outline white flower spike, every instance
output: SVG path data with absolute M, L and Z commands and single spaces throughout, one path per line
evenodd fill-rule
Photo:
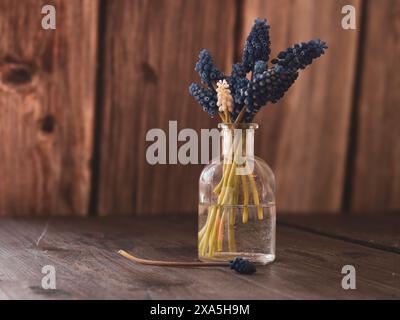
M 233 109 L 234 105 L 233 100 L 230 89 L 229 90 L 229 85 L 226 80 L 221 80 L 217 82 L 217 90 L 216 88 L 217 94 L 217 99 L 218 97 L 217 106 L 219 107 L 219 111 L 223 113 L 232 112 L 233 112 Z

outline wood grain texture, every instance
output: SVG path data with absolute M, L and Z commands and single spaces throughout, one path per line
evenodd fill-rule
M 139 218 L 124 218 L 109 217 L 101 219 L 84 219 L 54 218 L 50 220 L 20 220 L 2 219 L 0 225 L 0 297 L 7 299 L 210 299 L 384 299 L 395 299 L 400 297 L 400 255 L 318 235 L 287 227 L 278 227 L 278 260 L 272 264 L 259 268 L 253 276 L 238 275 L 228 268 L 166 268 L 137 265 L 118 255 L 117 251 L 122 248 L 144 258 L 167 260 L 182 260 L 191 261 L 196 258 L 196 241 L 195 220 L 189 217 Z M 357 270 L 357 290 L 342 290 L 341 285 L 341 268 L 347 264 L 355 265 Z M 41 290 L 41 267 L 50 264 L 55 266 L 57 274 L 57 290 Z
M 271 25 L 272 56 L 295 43 L 320 38 L 328 43 L 329 48 L 326 54 L 307 69 L 301 72 L 300 77 L 281 102 L 276 105 L 267 106 L 254 120 L 261 125 L 256 137 L 256 152 L 270 164 L 276 175 L 277 181 L 277 203 L 280 210 L 299 213 L 304 212 L 339 212 L 342 204 L 342 192 L 344 181 L 347 143 L 354 84 L 358 38 L 359 32 L 341 29 L 341 10 L 344 5 L 352 3 L 360 13 L 361 1 L 329 0 L 322 1 L 314 0 L 286 0 L 282 1 L 246 0 L 243 7 L 244 16 L 242 34 L 246 36 L 256 17 L 267 18 Z M 358 15 L 358 25 L 362 16 Z
M 380 2 L 368 1 L 365 40 L 363 48 L 363 63 L 361 71 L 361 89 L 358 107 L 358 126 L 356 142 L 357 147 L 353 179 L 353 193 L 351 209 L 358 212 L 378 212 L 400 210 L 400 128 L 399 124 L 400 114 L 400 79 L 399 75 L 400 63 L 398 58 L 400 54 L 400 5 L 398 1 L 385 0 Z
M 98 206 L 98 214 L 131 214 L 137 212 L 147 214 L 156 212 L 175 213 L 193 211 L 197 208 L 198 178 L 202 169 L 202 165 L 149 165 L 146 160 L 146 149 L 151 143 L 146 143 L 146 133 L 153 128 L 160 128 L 168 132 L 168 121 L 178 120 L 178 130 L 185 128 L 199 129 L 216 127 L 217 121 L 209 120 L 207 116 L 188 94 L 188 85 L 199 80 L 194 68 L 199 51 L 208 47 L 214 56 L 216 64 L 224 71 L 232 63 L 235 14 L 235 7 L 232 1 L 211 1 L 164 0 L 136 1 L 124 0 L 122 1 L 107 1 L 105 11 L 106 17 L 103 102 L 104 101 L 101 125 Z
M 345 239 L 352 242 L 363 245 L 395 252 L 400 254 L 400 239 L 399 235 L 400 225 L 400 219 L 395 216 L 379 214 L 375 214 L 375 216 L 364 214 L 366 219 L 357 216 L 343 215 L 339 216 L 313 215 L 303 217 L 300 219 L 295 215 L 285 215 L 279 218 L 279 222 L 286 226 L 290 226 L 336 238 Z
M 87 213 L 90 184 L 90 160 L 92 149 L 92 119 L 94 110 L 97 33 L 98 0 L 86 1 L 75 0 L 69 1 L 20 1 L 2 0 L 0 4 L 0 142 L 0 215 L 78 214 L 83 215 Z M 41 26 L 42 15 L 41 11 L 44 4 L 53 4 L 56 8 L 57 30 L 44 30 Z

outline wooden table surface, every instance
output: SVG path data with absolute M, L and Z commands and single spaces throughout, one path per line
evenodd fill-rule
M 193 217 L 165 217 L 97 218 L 83 219 L 75 218 L 27 219 L 0 218 L 0 299 L 304 299 L 382 299 L 400 299 L 400 217 L 328 217 L 324 216 L 298 217 L 285 216 L 279 217 L 277 231 L 277 260 L 272 264 L 258 268 L 257 273 L 251 276 L 243 276 L 223 267 L 201 268 L 168 268 L 137 265 L 118 255 L 117 251 L 122 248 L 143 258 L 190 261 L 196 259 L 196 222 Z M 356 269 L 357 290 L 344 290 L 341 286 L 342 277 L 341 270 L 344 265 L 353 265 Z M 42 268 L 46 265 L 53 265 L 56 270 L 57 290 L 45 290 L 41 288 Z

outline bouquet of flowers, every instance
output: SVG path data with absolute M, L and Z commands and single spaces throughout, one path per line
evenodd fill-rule
M 298 78 L 300 70 L 311 64 L 313 60 L 321 56 L 327 48 L 326 43 L 318 39 L 297 44 L 279 53 L 277 57 L 269 63 L 271 41 L 269 35 L 270 27 L 266 20 L 256 19 L 251 31 L 246 41 L 241 62 L 234 64 L 230 75 L 224 75 L 214 64 L 210 52 L 204 49 L 200 52 L 198 61 L 195 68 L 201 79 L 202 85 L 194 83 L 189 86 L 189 92 L 202 108 L 206 112 L 212 117 L 219 116 L 224 124 L 236 124 L 251 123 L 261 108 L 269 103 L 277 103 Z M 248 217 L 247 206 L 251 195 L 255 205 L 259 205 L 259 197 L 252 174 L 238 178 L 233 173 L 236 168 L 236 161 L 224 165 L 222 179 L 214 189 L 214 193 L 218 198 L 217 205 L 211 207 L 205 224 L 199 231 L 199 252 L 201 256 L 212 257 L 214 253 L 222 250 L 223 222 L 227 214 L 223 208 L 224 205 L 238 204 L 237 189 L 240 185 L 243 191 L 243 195 L 241 200 L 243 207 L 242 222 L 246 224 Z M 229 251 L 235 251 L 235 240 L 229 240 Z M 263 220 L 263 212 L 261 207 L 258 212 L 258 219 Z M 234 146 L 231 151 L 233 158 L 237 153 L 238 147 Z

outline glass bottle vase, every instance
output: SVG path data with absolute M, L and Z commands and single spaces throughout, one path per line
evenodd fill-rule
M 205 167 L 200 176 L 199 185 L 198 240 L 198 256 L 201 261 L 230 261 L 239 256 L 258 264 L 266 264 L 275 260 L 275 237 L 276 220 L 275 197 L 275 179 L 272 171 L 265 161 L 254 155 L 254 134 L 258 124 L 220 124 L 222 140 L 220 156 Z

